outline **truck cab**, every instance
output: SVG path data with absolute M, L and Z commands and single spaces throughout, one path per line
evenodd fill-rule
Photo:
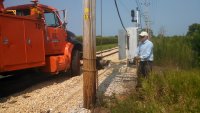
M 61 54 L 63 54 L 66 42 L 65 40 L 67 36 L 67 34 L 64 28 L 59 15 L 56 9 L 45 5 L 40 4 L 34 5 L 36 4 L 25 4 L 27 5 L 22 5 L 10 7 L 6 8 L 7 11 L 12 11 L 16 12 L 14 14 L 18 16 L 26 17 L 35 18 L 42 21 L 42 23 L 40 24 L 36 24 L 36 28 L 37 27 L 45 26 L 44 27 L 45 52 L 46 55 Z M 42 24 L 44 25 L 41 25 Z

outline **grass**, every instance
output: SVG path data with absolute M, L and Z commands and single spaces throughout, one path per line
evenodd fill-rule
M 153 39 L 154 47 L 154 62 L 156 65 L 168 67 L 177 67 L 186 69 L 187 68 L 191 68 L 194 66 L 195 66 L 196 59 L 197 57 L 195 55 L 195 51 L 193 51 L 192 47 L 188 40 L 188 38 L 184 37 L 174 37 L 170 38 L 155 38 Z
M 116 36 L 111 36 L 103 37 L 97 36 L 96 39 L 96 51 L 99 51 L 109 49 L 115 47 L 119 46 L 118 45 L 117 42 L 118 44 L 118 38 L 114 37 Z M 82 36 L 78 36 L 77 39 L 78 40 L 81 42 L 83 42 L 83 37 Z
M 114 44 L 109 44 L 98 46 L 96 47 L 97 51 L 98 51 L 114 48 L 112 47 L 117 47 L 119 45 L 116 43 Z
M 115 36 L 111 36 L 103 37 L 97 36 L 96 39 L 96 44 L 97 46 L 110 44 L 114 44 L 118 43 L 118 38 L 114 37 Z M 82 36 L 78 36 L 77 39 L 78 40 L 81 42 L 83 42 L 83 40 Z
M 161 113 L 191 113 L 200 112 L 200 80 L 200 71 L 198 70 L 182 71 L 175 71 L 169 70 L 171 71 L 166 71 L 158 74 L 154 73 L 148 78 L 142 81 L 142 88 L 137 92 L 131 94 L 126 100 L 119 102 L 117 102 L 115 107 L 111 109 L 112 113 Z
M 122 101 L 118 100 L 117 102 L 113 103 L 115 107 L 109 107 L 112 113 L 196 113 L 200 112 L 200 70 L 198 66 L 199 60 L 198 52 L 196 48 L 194 50 L 194 45 L 189 37 L 179 37 L 175 37 L 161 38 L 153 38 L 154 48 L 154 65 L 158 66 L 160 69 L 154 68 L 152 74 L 147 78 L 142 80 L 142 84 L 141 88 L 137 91 L 133 91 L 131 95 L 126 99 Z

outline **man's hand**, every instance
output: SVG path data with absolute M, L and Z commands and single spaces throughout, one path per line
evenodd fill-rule
M 141 58 L 139 56 L 135 56 L 137 57 L 134 57 L 134 62 L 138 67 L 140 60 L 141 62 Z
M 137 56 L 135 57 L 134 58 L 135 61 L 140 61 L 142 59 L 138 56 Z

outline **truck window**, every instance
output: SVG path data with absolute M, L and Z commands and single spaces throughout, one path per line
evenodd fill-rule
M 58 18 L 55 14 L 56 13 L 50 12 L 44 14 L 47 26 L 52 27 L 56 27 L 60 26 Z
M 30 9 L 16 9 L 18 10 L 14 9 L 15 10 L 9 9 L 11 10 L 5 10 L 5 14 L 8 14 L 20 16 L 29 16 L 30 14 Z
M 17 10 L 16 11 L 16 15 L 21 16 L 29 16 L 30 14 L 30 9 L 25 9 L 19 10 L 21 9 Z

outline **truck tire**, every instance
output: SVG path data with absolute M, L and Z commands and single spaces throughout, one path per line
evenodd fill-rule
M 80 65 L 81 67 L 80 62 L 80 51 L 79 51 L 76 49 L 72 51 L 72 55 L 71 68 L 71 72 L 72 76 L 75 76 L 80 75 Z

